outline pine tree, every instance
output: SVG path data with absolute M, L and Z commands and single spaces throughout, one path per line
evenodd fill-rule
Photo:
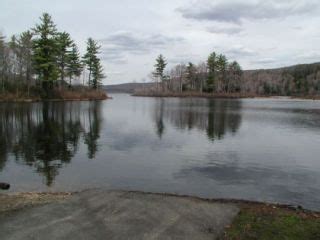
M 195 88 L 196 72 L 196 68 L 193 63 L 189 62 L 187 66 L 187 74 L 188 84 L 189 84 L 191 89 L 194 89 Z
M 35 72 L 38 76 L 39 80 L 42 82 L 42 86 L 45 91 L 47 98 L 49 94 L 49 90 L 53 88 L 53 83 L 58 77 L 57 54 L 57 43 L 56 39 L 57 35 L 57 31 L 56 26 L 53 22 L 50 15 L 48 13 L 44 13 L 40 19 L 41 23 L 34 28 L 34 33 L 37 38 L 34 40 L 33 49 L 34 54 L 33 56 L 34 68 Z
M 99 58 L 97 58 L 94 63 L 93 65 L 92 74 L 92 86 L 94 89 L 98 89 L 102 82 L 102 79 L 106 77 L 105 76 L 103 73 L 103 68 L 102 66 Z
M 80 76 L 83 68 L 80 58 L 80 55 L 77 47 L 75 43 L 72 44 L 72 49 L 68 55 L 67 58 L 67 73 L 69 77 L 69 85 L 71 88 L 71 81 L 73 76 L 78 77 Z
M 61 32 L 63 33 L 58 33 L 57 38 L 56 38 L 58 50 L 57 55 L 57 62 L 59 69 L 59 73 L 62 85 L 64 83 L 66 71 L 66 67 L 68 59 L 67 60 L 69 52 L 71 51 L 70 48 L 71 47 L 73 42 L 71 39 L 69 34 L 65 32 Z
M 220 54 L 217 59 L 216 66 L 217 64 L 216 71 L 218 72 L 219 76 L 219 82 L 221 86 L 221 90 L 226 91 L 228 91 L 228 86 L 227 81 L 226 74 L 228 63 L 228 61 L 225 55 L 221 54 Z
M 239 92 L 241 89 L 241 78 L 243 73 L 242 69 L 240 65 L 237 61 L 232 61 L 228 66 L 228 88 L 227 86 L 228 91 Z
M 102 47 L 98 45 L 98 43 L 91 38 L 89 38 L 87 42 L 87 49 L 86 53 L 83 57 L 83 61 L 86 65 L 89 72 L 89 76 L 88 83 L 90 87 L 92 84 L 91 79 L 94 68 L 98 66 L 99 64 L 96 63 L 97 59 L 98 59 L 97 54 L 99 54 L 99 49 Z
M 156 64 L 154 66 L 155 68 L 155 72 L 154 70 L 153 75 L 157 80 L 159 79 L 162 84 L 163 89 L 164 87 L 164 81 L 166 80 L 166 76 L 164 75 L 164 71 L 167 65 L 167 63 L 165 59 L 161 53 L 156 60 Z
M 154 65 L 155 69 L 154 73 L 152 74 L 156 77 L 159 77 L 161 81 L 164 79 L 164 71 L 167 64 L 167 63 L 164 57 L 160 54 L 156 60 L 156 64 Z
M 207 87 L 210 92 L 215 90 L 216 71 L 216 53 L 214 52 L 210 54 L 207 61 L 208 73 L 207 83 Z

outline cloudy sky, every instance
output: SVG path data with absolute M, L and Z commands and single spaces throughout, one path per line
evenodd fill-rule
M 50 13 L 57 25 L 59 30 L 69 32 L 83 52 L 85 48 L 85 42 L 88 37 L 92 37 L 100 42 L 102 49 L 101 57 L 108 77 L 104 82 L 110 84 L 147 80 L 154 64 L 154 59 L 161 53 L 168 59 L 169 67 L 179 63 L 185 63 L 191 61 L 195 63 L 205 60 L 211 51 L 225 54 L 231 60 L 237 60 L 244 69 L 267 68 L 279 67 L 299 63 L 307 63 L 320 61 L 320 0 L 89 0 L 0 0 L 0 31 L 7 36 L 26 30 L 37 23 L 40 15 L 44 12 Z

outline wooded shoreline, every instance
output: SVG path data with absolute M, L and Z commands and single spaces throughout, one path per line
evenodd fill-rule
M 88 38 L 87 43 L 86 51 L 82 57 L 75 42 L 67 32 L 58 30 L 50 15 L 44 12 L 38 25 L 20 34 L 11 36 L 10 41 L 0 33 L 0 101 L 23 101 L 62 100 L 100 100 L 108 98 L 105 92 L 100 89 L 102 79 L 106 77 L 103 73 L 103 69 L 99 55 L 101 46 L 93 38 Z
M 320 100 L 320 95 L 312 96 L 300 96 L 298 95 L 294 96 L 290 96 L 268 95 L 263 95 L 244 93 L 210 93 L 188 92 L 181 92 L 183 93 L 175 92 L 136 92 L 138 93 L 133 93 L 132 96 L 141 97 L 149 97 L 170 98 L 200 98 L 221 99 L 234 99 L 255 98 L 282 98 L 295 99 L 316 100 Z

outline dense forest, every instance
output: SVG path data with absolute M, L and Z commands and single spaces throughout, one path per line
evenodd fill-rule
M 167 64 L 167 60 L 161 55 L 159 55 L 154 66 L 154 71 L 149 75 L 155 84 L 147 88 L 141 88 L 135 93 L 138 95 L 159 94 L 169 94 L 198 93 L 206 95 L 211 94 L 221 96 L 226 96 L 236 94 L 235 96 L 279 95 L 286 96 L 316 96 L 320 95 L 320 63 L 299 65 L 276 69 L 262 70 L 243 70 L 237 61 L 229 62 L 226 56 L 214 52 L 209 55 L 207 61 L 196 65 L 192 63 L 175 65 L 171 70 L 166 70 Z
M 90 37 L 87 41 L 86 53 L 81 57 L 76 43 L 72 40 L 70 35 L 66 32 L 59 32 L 51 17 L 48 13 L 44 13 L 40 19 L 40 23 L 33 28 L 18 35 L 14 35 L 8 40 L 0 33 L 0 99 L 10 96 L 13 98 L 51 98 L 68 97 L 72 98 L 91 97 L 105 97 L 104 93 L 98 90 L 104 77 L 103 70 L 99 56 L 100 45 Z M 72 83 L 77 81 L 77 84 Z M 77 85 L 77 87 L 72 86 Z

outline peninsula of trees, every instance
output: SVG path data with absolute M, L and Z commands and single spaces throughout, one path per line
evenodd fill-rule
M 265 70 L 243 70 L 237 61 L 228 61 L 226 56 L 213 52 L 208 56 L 207 61 L 196 64 L 190 62 L 187 64 L 179 64 L 166 71 L 167 61 L 161 54 L 157 57 L 154 69 L 150 76 L 154 83 L 143 88 L 137 89 L 134 95 L 145 96 L 178 96 L 227 97 L 244 97 L 267 96 L 290 96 L 308 98 L 319 98 L 320 94 L 320 63 L 297 65 L 296 66 Z
M 86 53 L 81 57 L 76 43 L 72 40 L 70 35 L 66 32 L 59 32 L 51 17 L 48 13 L 44 13 L 40 19 L 40 23 L 33 28 L 18 35 L 13 35 L 8 42 L 3 35 L 0 35 L 0 100 L 11 100 L 28 99 L 32 100 L 49 99 L 107 99 L 106 93 L 100 89 L 101 81 L 105 77 L 99 56 L 100 45 L 90 37 L 87 41 Z
M 206 63 L 200 63 L 198 66 L 190 62 L 187 65 L 183 64 L 179 64 L 175 66 L 166 74 L 164 72 L 167 62 L 161 54 L 156 60 L 155 69 L 152 75 L 154 81 L 162 84 L 162 90 L 176 91 L 180 92 L 189 91 L 208 92 L 225 93 L 238 92 L 240 89 L 240 79 L 242 75 L 242 70 L 240 65 L 235 61 L 229 63 L 225 55 L 213 52 L 209 56 Z

